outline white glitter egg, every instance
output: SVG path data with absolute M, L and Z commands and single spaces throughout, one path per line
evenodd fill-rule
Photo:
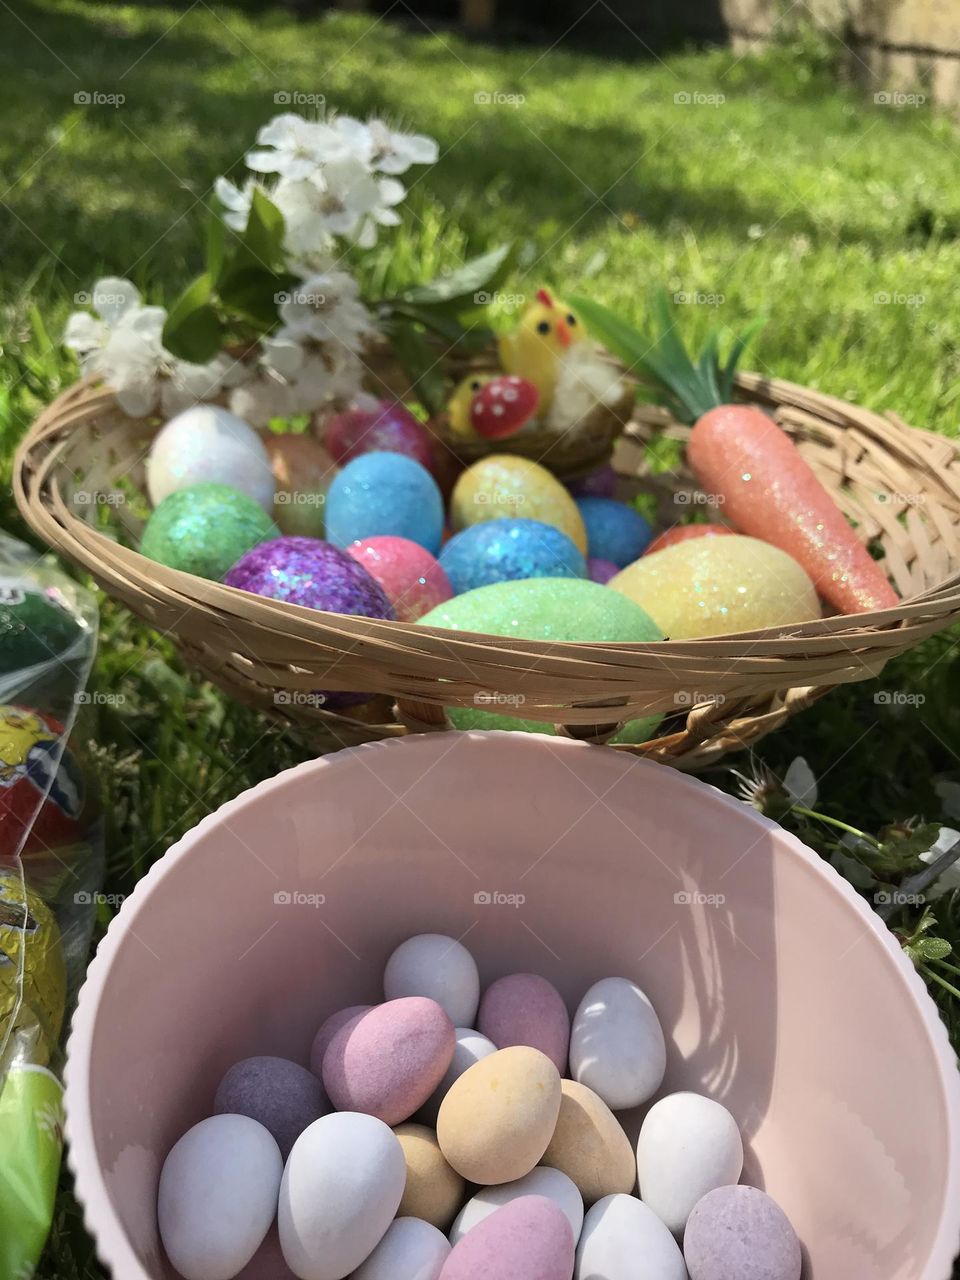
M 248 495 L 268 512 L 272 512 L 275 483 L 268 453 L 258 434 L 243 420 L 222 407 L 199 403 L 169 420 L 154 439 L 146 462 L 148 493 L 155 507 L 173 492 L 204 482 L 214 482 L 227 485 Z

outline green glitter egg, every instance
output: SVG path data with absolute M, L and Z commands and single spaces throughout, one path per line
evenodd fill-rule
M 642 607 L 597 583 L 585 580 L 548 578 L 503 582 L 474 589 L 439 605 L 421 618 L 419 625 L 544 641 L 601 642 L 646 642 L 664 639 L 662 633 Z M 458 729 L 502 729 L 555 734 L 554 724 L 499 714 L 491 709 L 510 700 L 514 696 L 479 692 L 476 706 L 448 708 L 450 720 Z M 662 714 L 629 722 L 612 741 L 644 742 L 662 721 Z
M 279 531 L 258 503 L 236 489 L 218 483 L 206 482 L 173 492 L 159 504 L 148 520 L 144 530 L 140 548 L 143 555 L 168 567 L 219 581 L 241 556 L 258 544 L 279 537 Z

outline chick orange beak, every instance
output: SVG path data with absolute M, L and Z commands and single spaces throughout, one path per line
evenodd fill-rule
M 561 345 L 565 348 L 570 346 L 572 338 L 569 328 L 565 320 L 561 319 L 555 324 L 555 333 Z

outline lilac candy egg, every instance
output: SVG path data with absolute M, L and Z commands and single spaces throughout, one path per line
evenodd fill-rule
M 699 1201 L 690 1214 L 683 1237 L 684 1257 L 691 1280 L 800 1280 L 802 1265 L 801 1247 L 793 1228 L 785 1214 L 770 1196 L 751 1186 L 729 1185 L 711 1191 Z
M 274 1136 L 284 1161 L 301 1132 L 330 1109 L 320 1082 L 312 1072 L 290 1060 L 271 1056 L 259 1056 L 242 1060 L 228 1070 L 217 1089 L 214 1101 L 214 1114 L 243 1114 L 263 1125 Z
M 477 1020 L 477 1029 L 500 1049 L 520 1045 L 537 1048 L 552 1061 L 562 1076 L 566 1076 L 570 1033 L 570 1018 L 562 997 L 553 985 L 543 977 L 533 974 L 512 974 L 499 979 L 489 987 L 482 998 Z
M 441 1271 L 439 1280 L 555 1280 L 570 1280 L 573 1273 L 575 1254 L 573 1231 L 567 1217 L 557 1204 L 543 1196 L 534 1195 L 521 1197 L 508 1203 L 481 1221 L 456 1244 Z
M 648 521 L 630 505 L 608 498 L 587 496 L 576 501 L 586 529 L 589 556 L 609 561 L 622 568 L 639 558 L 652 538 L 652 529 Z
M 331 1040 L 341 1028 L 359 1016 L 374 1007 L 370 1005 L 358 1005 L 347 1007 L 332 1014 L 322 1023 L 313 1040 L 310 1056 L 310 1070 L 319 1077 L 322 1073 L 323 1058 Z
M 377 1117 L 392 1127 L 409 1118 L 435 1091 L 451 1062 L 456 1042 L 454 1025 L 439 1004 L 425 997 L 407 997 L 385 1002 L 345 1024 L 332 1038 L 323 1059 L 322 1079 L 329 1098 L 337 1110 L 363 1113 Z
M 621 570 L 618 565 L 604 559 L 591 557 L 587 559 L 588 577 L 594 582 L 604 585 Z

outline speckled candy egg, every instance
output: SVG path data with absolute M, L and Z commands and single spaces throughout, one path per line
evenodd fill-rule
M 537 974 L 520 973 L 505 976 L 494 982 L 483 995 L 477 1019 L 477 1028 L 501 1049 L 516 1045 L 527 1045 L 538 1049 L 548 1057 L 562 1074 L 566 1074 L 570 1029 L 570 1018 L 563 1000 L 556 988 L 546 979 Z
M 322 1080 L 329 1098 L 337 1109 L 374 1115 L 391 1126 L 401 1123 L 413 1114 L 433 1093 L 451 1062 L 455 1043 L 454 1025 L 436 1001 L 421 997 L 409 997 L 385 1002 L 345 1024 L 332 1038 L 323 1059 Z
M 545 1197 L 533 1195 L 518 1198 L 498 1209 L 466 1234 L 452 1250 L 441 1273 L 441 1280 L 549 1280 L 572 1280 L 575 1252 L 573 1234 L 569 1223 L 561 1208 Z
M 442 1153 L 433 1129 L 421 1124 L 405 1123 L 395 1127 L 394 1132 L 403 1149 L 407 1171 L 404 1193 L 398 1212 L 402 1215 L 421 1219 L 442 1230 L 447 1231 L 464 1198 L 465 1188 L 464 1178 L 450 1167 Z
M 597 584 L 583 580 L 565 579 L 531 579 L 523 581 L 498 583 L 465 593 L 425 615 L 419 623 L 449 629 L 550 641 L 653 641 L 662 639 L 662 634 L 647 613 L 623 596 Z M 479 695 L 473 708 L 449 708 L 450 721 L 459 729 L 501 729 L 554 733 L 554 725 L 541 721 L 504 716 L 489 708 L 496 702 Z M 644 741 L 662 720 L 660 715 L 629 722 L 634 741 Z
M 572 1023 L 570 1046 L 570 1074 L 573 1079 L 589 1087 L 613 1110 L 623 1110 L 637 1106 L 649 1100 L 661 1085 L 666 1069 L 665 1037 L 651 1001 L 635 983 L 623 977 L 608 977 L 593 984 L 581 999 Z
M 220 483 L 206 483 L 176 490 L 163 500 L 149 518 L 143 532 L 140 549 L 144 556 L 169 567 L 205 578 L 219 581 L 244 554 L 260 544 L 279 537 L 279 531 L 260 505 L 244 493 Z
M 690 1280 L 800 1280 L 802 1265 L 801 1247 L 791 1223 L 776 1202 L 761 1190 L 748 1186 L 731 1185 L 712 1190 L 697 1203 L 688 1218 L 683 1241 L 684 1255 Z
M 394 950 L 387 963 L 384 975 L 384 994 L 388 1001 L 410 996 L 421 996 L 436 1001 L 446 1013 L 455 1026 L 471 1026 L 475 1018 L 479 1001 L 480 986 L 477 966 L 470 952 L 454 938 L 440 934 L 421 934 L 408 939 Z
M 561 1171 L 550 1167 L 538 1166 L 525 1176 L 512 1182 L 483 1188 L 464 1205 L 450 1229 L 449 1238 L 454 1245 L 478 1224 L 504 1205 L 523 1196 L 536 1195 L 552 1200 L 564 1213 L 570 1224 L 575 1241 L 579 1238 L 584 1218 L 584 1207 L 581 1195 L 573 1182 Z
M 392 607 L 384 592 L 365 569 L 346 553 L 326 542 L 309 538 L 282 537 L 256 547 L 241 558 L 224 578 L 227 585 L 267 597 L 311 608 L 375 618 L 392 619 Z
M 374 1251 L 360 1267 L 352 1273 L 351 1280 L 438 1280 L 451 1248 L 445 1236 L 434 1226 L 417 1218 L 404 1216 L 395 1219 Z
M 198 403 L 167 422 L 154 439 L 146 461 L 147 485 L 151 502 L 156 507 L 173 492 L 208 482 L 226 485 L 247 495 L 268 513 L 273 509 L 274 477 L 267 451 L 259 435 L 243 420 L 222 407 Z
M 435 557 L 422 546 L 405 538 L 390 536 L 376 536 L 352 543 L 344 549 L 364 567 L 381 586 L 392 603 L 397 619 L 406 622 L 415 621 L 436 606 L 452 598 L 454 591 L 447 575 Z
M 164 1163 L 159 1180 L 157 1214 L 161 1238 L 169 1260 L 184 1280 L 225 1280 L 238 1274 L 253 1257 L 270 1228 L 276 1214 L 283 1162 L 275 1140 L 262 1125 L 245 1115 L 213 1115 L 191 1128 L 171 1149 Z
M 608 587 L 639 603 L 671 639 L 682 639 L 790 625 L 821 617 L 814 586 L 800 565 L 780 549 L 751 537 L 737 536 L 698 538 L 639 559 L 611 580 Z
M 688 1280 L 682 1254 L 671 1233 L 647 1205 L 635 1197 L 627 1194 L 612 1194 L 597 1201 L 586 1214 L 577 1250 L 575 1280 Z
M 587 578 L 586 560 L 568 536 L 553 526 L 532 519 L 501 519 L 474 525 L 453 536 L 441 549 L 440 562 L 457 594 L 497 582 L 534 578 Z
M 608 498 L 588 496 L 577 499 L 577 506 L 586 527 L 589 555 L 624 567 L 638 558 L 651 540 L 652 532 L 649 522 L 630 505 Z
M 214 1114 L 230 1113 L 248 1116 L 263 1125 L 275 1139 L 285 1161 L 300 1132 L 330 1109 L 320 1082 L 312 1072 L 290 1060 L 272 1056 L 258 1056 L 242 1060 L 228 1070 L 218 1086 L 214 1100 Z
M 325 507 L 327 490 L 339 468 L 321 444 L 310 435 L 264 433 L 263 438 L 270 460 L 275 481 L 273 512 L 274 521 L 284 535 L 322 538 L 325 527 Z
M 358 540 L 384 535 L 409 538 L 435 555 L 440 547 L 444 516 L 442 495 L 434 479 L 420 463 L 397 453 L 371 452 L 356 458 L 346 465 L 329 487 L 327 505 L 327 536 L 336 546 L 345 547 Z
M 334 415 L 327 426 L 325 441 L 327 449 L 334 460 L 342 465 L 363 454 L 379 451 L 398 453 L 413 459 L 429 470 L 432 464 L 432 438 L 428 428 L 400 403 L 382 401 L 370 409 L 356 407 Z
M 637 1176 L 634 1152 L 627 1134 L 611 1111 L 593 1091 L 573 1080 L 561 1080 L 561 1104 L 555 1130 L 540 1162 L 565 1173 L 576 1185 L 586 1205 L 590 1205 L 605 1196 L 618 1193 L 631 1194 L 635 1187 Z
M 588 576 L 590 580 L 601 585 L 605 585 L 620 571 L 620 567 L 610 561 L 593 557 L 587 559 Z
M 584 556 L 587 551 L 586 533 L 582 518 L 569 492 L 545 467 L 524 458 L 508 455 L 495 454 L 475 463 L 459 477 L 451 498 L 451 515 L 454 528 L 460 530 L 482 522 L 507 518 L 536 520 L 552 525 L 567 535 Z

